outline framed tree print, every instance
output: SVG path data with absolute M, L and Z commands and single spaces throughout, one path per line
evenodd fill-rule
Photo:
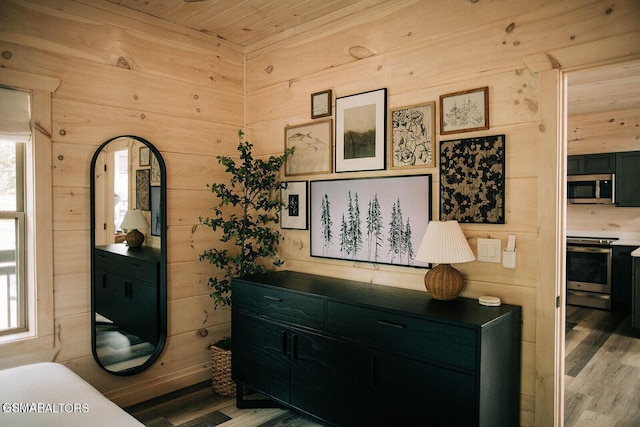
M 431 215 L 431 175 L 402 176 L 310 181 L 310 214 L 311 256 L 377 263 L 427 268 L 430 264 L 414 260 Z
M 336 101 L 335 172 L 385 170 L 386 111 L 387 105 L 387 90 L 384 88 L 368 92 L 337 98 Z
M 390 167 L 394 169 L 424 167 L 435 167 L 434 143 L 435 139 L 435 101 L 425 104 L 391 109 Z
M 505 135 L 492 136 L 445 141 L 441 141 L 440 146 L 440 220 L 456 220 L 461 223 L 480 223 L 505 224 Z
M 488 87 L 481 88 L 463 91 L 440 96 L 440 134 L 443 135 L 466 132 L 489 129 L 489 100 Z

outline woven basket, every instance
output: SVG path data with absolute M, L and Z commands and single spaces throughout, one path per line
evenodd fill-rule
M 212 387 L 217 394 L 231 397 L 236 396 L 236 384 L 233 382 L 231 372 L 231 351 L 222 349 L 214 345 L 210 347 L 211 351 L 212 365 Z

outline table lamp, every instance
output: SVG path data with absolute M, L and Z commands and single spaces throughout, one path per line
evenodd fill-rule
M 419 261 L 439 264 L 427 272 L 424 279 L 426 289 L 433 298 L 439 300 L 452 300 L 458 297 L 464 287 L 464 276 L 449 264 L 469 262 L 476 259 L 457 221 L 430 221 L 428 225 L 415 259 Z
M 138 229 L 145 229 L 149 227 L 140 209 L 131 209 L 126 212 L 120 227 L 124 230 L 128 231 L 125 240 L 130 248 L 137 248 L 141 246 L 145 238 L 144 234 L 138 231 Z

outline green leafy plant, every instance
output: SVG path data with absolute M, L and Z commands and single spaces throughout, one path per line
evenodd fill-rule
M 214 248 L 205 250 L 200 256 L 200 261 L 205 260 L 224 272 L 224 278 L 210 277 L 208 283 L 215 308 L 231 305 L 231 282 L 233 278 L 267 271 L 269 262 L 274 266 L 280 266 L 284 263 L 277 255 L 277 248 L 282 235 L 270 226 L 279 223 L 279 212 L 283 204 L 279 197 L 279 172 L 287 157 L 294 153 L 292 148 L 279 157 L 271 156 L 266 160 L 254 159 L 252 152 L 253 145 L 243 139 L 244 134 L 240 129 L 238 150 L 239 154 L 239 163 L 229 156 L 216 156 L 218 162 L 225 167 L 230 176 L 229 183 L 214 183 L 207 186 L 219 200 L 219 204 L 211 209 L 216 213 L 213 217 L 200 218 L 200 223 L 214 231 L 219 229 L 223 232 L 219 240 L 225 244 L 225 248 Z M 232 243 L 233 248 L 229 250 L 228 243 Z

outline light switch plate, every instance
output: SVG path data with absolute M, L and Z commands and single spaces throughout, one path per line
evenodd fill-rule
M 477 260 L 481 262 L 486 262 L 501 263 L 501 239 L 491 239 L 477 238 Z

